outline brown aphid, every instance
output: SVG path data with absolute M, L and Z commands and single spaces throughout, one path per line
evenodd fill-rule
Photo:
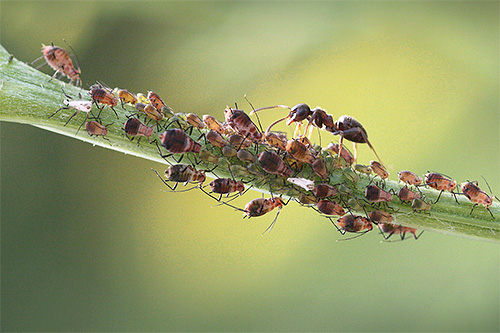
M 406 170 L 398 172 L 398 176 L 399 180 L 407 184 L 412 185 L 418 186 L 419 185 L 422 183 L 422 178 L 416 174 L 410 171 Z
M 245 214 L 249 217 L 256 217 L 261 216 L 271 211 L 276 208 L 281 209 L 284 204 L 283 200 L 278 197 L 274 197 L 276 198 L 271 198 L 267 199 L 261 198 L 254 199 L 247 203 L 244 209 Z
M 340 204 L 327 200 L 320 200 L 316 205 L 319 211 L 324 214 L 327 215 L 334 215 L 341 216 L 345 215 L 345 212 L 343 208 Z
M 207 115 L 203 115 L 203 121 L 207 127 L 208 128 L 221 134 L 223 134 L 226 132 L 225 131 L 221 123 L 214 117 L 206 114 Z
M 206 177 L 204 172 L 196 170 L 195 168 L 190 165 L 182 164 L 171 165 L 165 172 L 165 175 L 168 180 L 174 182 L 180 183 L 182 182 L 186 183 L 191 182 L 199 182 L 200 186 L 205 181 Z
M 318 184 L 314 187 L 313 192 L 316 198 L 322 199 L 325 198 L 334 196 L 338 194 L 338 189 L 335 187 L 331 185 L 324 183 L 320 184 Z
M 195 141 L 190 137 L 183 131 L 179 129 L 168 129 L 163 133 L 159 135 L 162 145 L 170 152 L 175 154 L 188 152 L 199 153 L 201 150 L 201 145 Z
M 186 116 L 186 120 L 190 125 L 199 129 L 202 129 L 206 127 L 204 123 L 200 117 L 194 113 L 188 113 Z
M 287 140 L 285 136 L 274 132 L 266 132 L 263 134 L 263 138 L 264 142 L 271 146 L 280 150 L 285 150 L 286 148 Z
M 149 104 L 144 107 L 143 111 L 146 115 L 149 118 L 156 122 L 160 122 L 163 118 L 163 114 L 160 111 L 150 104 Z
M 221 148 L 226 146 L 229 144 L 221 135 L 221 134 L 213 130 L 210 130 L 206 135 L 206 139 L 213 145 Z
M 107 135 L 108 131 L 108 129 L 107 128 L 96 121 L 90 121 L 85 123 L 85 127 L 89 135 L 102 136 L 103 136 Z
M 236 181 L 232 179 L 226 178 L 218 178 L 213 181 L 209 184 L 213 193 L 222 194 L 229 194 L 235 192 L 239 192 L 241 196 L 245 188 L 242 181 Z
M 201 150 L 199 154 L 199 158 L 203 161 L 208 163 L 217 164 L 219 160 L 218 156 L 217 156 L 206 150 Z
M 423 232 L 423 230 L 418 236 L 417 233 L 417 229 L 394 224 L 392 223 L 379 223 L 378 226 L 386 240 L 394 234 L 399 234 L 401 238 L 401 240 L 404 240 L 406 233 L 411 233 L 415 237 L 413 238 L 418 239 Z M 383 234 L 385 233 L 389 234 L 386 236 Z
M 161 112 L 162 108 L 163 107 L 167 105 L 163 102 L 163 101 L 158 94 L 152 91 L 148 91 L 148 93 L 147 97 L 152 106 L 156 108 L 157 110 Z
M 316 205 L 318 201 L 314 196 L 303 194 L 302 194 L 298 197 L 298 201 L 302 204 L 307 205 Z
M 80 78 L 81 72 L 80 68 L 76 69 L 74 66 L 70 56 L 68 52 L 62 48 L 57 46 L 51 45 L 46 46 L 42 44 L 42 54 L 49 66 L 53 68 L 57 72 L 54 74 L 60 73 L 65 76 L 66 76 L 71 80 L 70 83 L 76 82 L 76 85 L 81 87 L 82 83 Z
M 237 152 L 237 158 L 244 162 L 250 163 L 254 163 L 257 161 L 257 157 L 248 151 L 249 150 L 242 149 Z
M 413 199 L 412 204 L 412 209 L 417 212 L 428 211 L 430 211 L 431 207 L 431 204 L 424 201 L 424 200 L 416 198 L 417 199 Z
M 409 202 L 414 200 L 420 198 L 420 194 L 412 191 L 406 187 L 404 187 L 399 190 L 398 195 L 399 199 L 403 202 Z
M 459 202 L 456 197 L 454 192 L 453 192 L 457 185 L 456 181 L 441 174 L 437 173 L 428 173 L 424 175 L 425 179 L 425 185 L 440 191 L 439 195 L 437 199 L 434 203 L 437 203 L 443 191 L 447 191 L 451 192 L 454 196 L 457 203 Z
M 324 160 L 320 158 L 318 158 L 313 162 L 311 166 L 314 173 L 323 179 L 327 179 L 329 175 L 328 174 Z
M 233 134 L 228 137 L 228 142 L 234 147 L 239 149 L 243 148 L 247 148 L 251 146 L 252 144 L 252 142 L 250 140 L 246 139 L 240 135 L 238 134 Z
M 247 114 L 242 110 L 234 109 L 227 107 L 224 112 L 225 120 L 229 127 L 231 127 L 233 130 L 252 141 L 260 141 L 262 135 L 256 126 L 251 120 Z
M 340 150 L 340 148 L 339 144 L 335 143 L 329 143 L 326 149 L 334 152 L 338 155 L 340 151 L 340 156 L 349 164 L 347 165 L 352 165 L 354 162 L 354 156 L 346 149 L 344 149 Z
M 138 101 L 136 96 L 130 92 L 124 89 L 118 89 L 117 92 L 117 94 L 122 103 L 129 103 L 135 106 L 136 105 Z
M 379 202 L 389 202 L 392 200 L 393 196 L 392 194 L 386 191 L 375 185 L 369 185 L 365 190 L 365 196 L 367 200 L 374 203 Z
M 277 154 L 273 152 L 269 151 L 265 151 L 259 154 L 258 159 L 259 163 L 264 170 L 269 173 L 280 175 L 286 177 L 290 177 L 293 172 L 290 167 L 287 166 L 281 157 Z
M 119 100 L 116 96 L 114 96 L 111 89 L 105 87 L 100 84 L 95 84 L 90 87 L 89 93 L 91 96 L 93 102 L 97 105 L 99 103 L 103 104 L 108 105 L 112 108 L 118 118 L 118 116 L 112 107 L 116 106 Z
M 353 233 L 365 231 L 364 232 L 372 231 L 373 227 L 372 222 L 368 219 L 364 217 L 360 216 L 355 216 L 351 214 L 342 216 L 338 219 L 336 223 L 340 229 L 339 231 L 343 234 L 347 232 L 351 232 Z
M 387 222 L 389 223 L 393 221 L 393 217 L 390 213 L 383 211 L 378 210 L 376 211 L 372 211 L 368 213 L 368 217 L 374 222 L 380 222 L 384 223 Z
M 222 148 L 222 154 L 226 157 L 233 157 L 237 155 L 237 150 L 234 148 L 228 145 Z
M 479 188 L 477 182 L 471 182 L 467 181 L 467 182 L 461 184 L 461 190 L 464 195 L 474 204 L 470 212 L 471 215 L 474 209 L 478 205 L 483 205 L 488 211 L 492 217 L 494 217 L 492 213 L 489 208 L 492 204 L 495 197 L 490 196 Z
M 142 136 L 149 137 L 153 134 L 153 129 L 143 124 L 139 119 L 135 118 L 129 118 L 125 124 L 124 125 L 124 129 L 127 134 L 128 135 L 132 137 L 138 136 Z
M 370 160 L 370 167 L 374 173 L 380 177 L 382 179 L 386 179 L 389 177 L 389 173 L 387 170 L 380 162 L 372 160 L 371 162 Z
M 296 140 L 289 140 L 286 145 L 286 150 L 289 155 L 294 159 L 300 162 L 311 164 L 315 161 L 315 157 L 314 156 L 306 146 L 300 142 Z

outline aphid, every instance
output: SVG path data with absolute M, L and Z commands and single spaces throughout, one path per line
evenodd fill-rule
M 162 107 L 166 106 L 165 104 L 158 94 L 152 91 L 148 91 L 148 93 L 147 97 L 152 106 L 156 108 L 157 110 L 161 112 L 162 108 Z
M 190 137 L 183 131 L 179 129 L 168 129 L 163 133 L 159 135 L 161 143 L 169 152 L 176 154 L 190 152 L 199 153 L 201 150 L 201 145 L 195 141 Z
M 287 141 L 286 136 L 273 132 L 266 132 L 263 134 L 263 138 L 264 142 L 271 146 L 280 150 L 285 150 L 286 148 Z
M 342 170 L 342 174 L 345 179 L 351 182 L 358 182 L 360 179 L 359 175 L 351 169 L 349 168 L 345 168 Z
M 394 224 L 392 223 L 379 223 L 378 226 L 381 231 L 383 236 L 386 240 L 390 238 L 393 234 L 399 234 L 401 238 L 401 240 L 404 240 L 406 233 L 410 233 L 414 235 L 414 239 L 418 239 L 424 231 L 422 231 L 418 236 L 417 233 L 417 229 Z M 384 233 L 388 233 L 387 237 L 386 235 L 385 237 Z
M 278 216 L 284 204 L 283 200 L 279 196 L 274 198 L 265 199 L 263 198 L 253 199 L 245 205 L 244 212 L 248 217 L 256 217 L 261 216 L 271 211 L 276 208 L 278 208 L 278 212 L 275 218 L 268 228 L 262 233 L 262 235 L 269 230 L 272 230 Z
M 339 144 L 335 143 L 329 143 L 326 149 L 334 152 L 338 155 L 340 151 L 340 157 L 344 159 L 348 164 L 348 165 L 352 165 L 354 162 L 354 156 L 346 149 L 344 149 L 340 150 L 340 148 Z
M 219 132 L 212 130 L 211 130 L 206 134 L 206 138 L 212 145 L 220 147 L 224 147 L 228 145 L 229 143 L 223 138 Z
M 235 192 L 240 192 L 240 196 L 244 191 L 245 190 L 243 182 L 227 178 L 218 178 L 213 181 L 209 184 L 213 193 L 221 194 L 229 194 Z
M 80 126 L 77 131 L 77 134 L 83 124 L 88 118 L 89 113 L 91 113 L 92 103 L 91 101 L 86 101 L 80 100 L 76 101 L 74 100 L 68 95 L 63 90 L 63 94 L 68 98 L 67 100 L 63 100 L 64 107 L 62 107 L 57 110 L 51 115 L 48 117 L 50 118 L 52 117 L 59 112 L 59 111 L 64 110 L 74 109 L 75 111 L 72 116 L 68 119 L 64 126 L 66 126 L 69 122 L 79 111 L 87 113 L 84 122 Z M 82 98 L 81 93 L 78 97 Z
M 252 144 L 252 142 L 250 140 L 246 139 L 240 135 L 238 134 L 233 134 L 228 137 L 228 141 L 232 146 L 237 148 L 239 149 L 243 148 L 247 148 L 251 146 Z
M 206 127 L 204 123 L 199 117 L 199 116 L 193 113 L 190 113 L 186 115 L 186 120 L 190 125 L 199 129 L 202 129 Z
M 431 204 L 424 201 L 424 200 L 417 198 L 412 200 L 412 209 L 417 212 L 428 211 L 430 211 L 431 207 Z
M 354 167 L 354 169 L 356 172 L 363 173 L 369 175 L 371 174 L 372 170 L 373 169 L 369 166 L 362 165 L 358 164 L 357 163 Z
M 149 104 L 145 104 L 141 102 L 137 102 L 135 105 L 136 110 L 141 111 L 139 112 L 144 112 L 146 105 L 150 105 Z
M 440 191 L 439 195 L 437 199 L 434 203 L 438 202 L 443 191 L 447 191 L 451 192 L 454 196 L 457 203 L 459 202 L 456 197 L 454 192 L 453 192 L 457 185 L 456 181 L 450 178 L 438 173 L 428 173 L 424 175 L 425 179 L 425 185 Z
M 399 190 L 398 195 L 399 199 L 403 202 L 409 202 L 414 200 L 420 198 L 420 194 L 412 191 L 406 187 L 404 187 Z
M 219 160 L 219 159 L 217 156 L 206 150 L 201 150 L 199 154 L 200 159 L 205 162 L 208 163 L 217 164 Z
M 389 177 L 389 173 L 385 167 L 380 163 L 372 160 L 371 162 L 370 160 L 370 167 L 374 173 L 380 177 L 382 179 L 386 179 Z
M 367 200 L 374 203 L 379 202 L 388 202 L 392 200 L 393 196 L 392 194 L 386 191 L 375 185 L 371 185 L 365 188 L 365 196 Z
M 98 136 L 106 136 L 108 132 L 107 128 L 96 121 L 90 121 L 85 123 L 85 126 L 86 130 L 91 137 L 93 135 Z
M 328 178 L 328 174 L 325 163 L 324 159 L 318 158 L 313 162 L 311 166 L 314 173 L 323 179 L 327 179 Z
M 314 189 L 314 181 L 304 178 L 287 178 L 287 181 L 300 187 L 306 190 L 310 191 Z
M 245 112 L 241 110 L 226 107 L 224 112 L 225 118 L 226 123 L 235 131 L 245 137 L 253 141 L 260 141 L 262 135 L 256 126 Z
M 177 183 L 172 187 L 160 176 L 156 170 L 154 170 L 158 176 L 171 190 L 175 190 L 179 182 L 180 183 L 199 182 L 200 188 L 204 181 L 205 181 L 206 177 L 203 171 L 199 171 L 190 165 L 182 164 L 176 164 L 171 166 L 165 171 L 165 175 L 168 181 Z
M 324 214 L 327 215 L 334 215 L 341 216 L 345 215 L 345 211 L 340 204 L 327 200 L 320 200 L 316 205 L 319 211 Z
M 492 204 L 495 197 L 491 197 L 486 193 L 479 188 L 477 182 L 471 182 L 467 181 L 467 182 L 461 184 L 461 190 L 464 194 L 470 201 L 474 203 L 474 204 L 470 212 L 471 215 L 474 209 L 478 205 L 483 205 L 488 211 L 493 218 L 495 218 L 489 208 Z
M 270 151 L 265 151 L 259 154 L 258 159 L 259 163 L 264 170 L 269 173 L 280 175 L 288 178 L 292 175 L 293 171 L 285 163 L 278 154 Z
M 118 101 L 117 97 L 113 95 L 111 89 L 105 87 L 100 84 L 95 84 L 97 85 L 92 85 L 90 88 L 89 93 L 91 96 L 93 104 L 94 102 L 98 107 L 98 103 L 109 105 L 114 112 L 118 119 L 118 116 L 116 112 L 113 107 L 117 105 Z
M 153 129 L 152 128 L 145 125 L 138 119 L 133 117 L 128 119 L 124 125 L 124 129 L 127 135 L 133 137 L 140 136 L 144 136 L 149 138 L 152 134 L 153 133 Z
M 412 185 L 418 186 L 419 185 L 422 183 L 422 178 L 420 177 L 416 174 L 410 171 L 405 170 L 403 171 L 398 172 L 398 176 L 399 180 L 407 184 Z
M 302 204 L 307 205 L 316 205 L 318 201 L 314 196 L 303 194 L 302 194 L 298 197 L 298 201 Z
M 360 216 L 356 216 L 349 214 L 341 217 L 337 220 L 336 225 L 341 228 L 339 230 L 343 235 L 347 232 L 357 233 L 358 232 L 363 232 L 359 236 L 373 229 L 373 226 L 370 220 L 364 217 Z
M 221 134 L 224 134 L 225 132 L 222 125 L 217 119 L 210 115 L 203 115 L 203 121 L 207 127 L 208 128 Z
M 146 104 L 143 110 L 143 111 L 147 116 L 149 118 L 158 123 L 159 122 L 163 119 L 163 115 L 160 111 L 150 104 Z
M 222 154 L 226 157 L 233 157 L 237 155 L 237 150 L 234 148 L 228 145 L 222 148 Z
M 137 98 L 135 95 L 128 91 L 124 89 L 118 89 L 117 92 L 117 94 L 120 100 L 121 100 L 122 105 L 122 107 L 124 103 L 129 103 L 133 105 L 136 105 L 138 102 Z
M 378 210 L 376 211 L 372 211 L 368 213 L 368 217 L 374 222 L 376 222 L 389 223 L 393 221 L 393 217 L 390 213 L 383 211 Z
M 54 76 L 59 73 L 69 78 L 71 85 L 74 81 L 77 86 L 81 87 L 82 83 L 80 78 L 81 72 L 80 68 L 76 69 L 74 66 L 70 56 L 68 52 L 62 48 L 59 47 L 52 44 L 47 46 L 42 43 L 42 53 L 47 63 L 51 67 L 55 70 Z M 33 63 L 41 59 L 41 57 L 31 62 Z
M 296 140 L 290 140 L 287 142 L 286 149 L 287 153 L 294 159 L 300 162 L 311 164 L 314 162 L 315 158 L 311 152 L 307 149 L 305 145 Z
M 324 183 L 320 184 L 318 184 L 314 187 L 313 192 L 316 198 L 321 199 L 334 196 L 338 194 L 338 189 L 335 187 L 331 185 Z
M 237 157 L 242 161 L 248 163 L 255 163 L 257 160 L 256 156 L 251 153 L 248 150 L 242 149 L 237 152 Z

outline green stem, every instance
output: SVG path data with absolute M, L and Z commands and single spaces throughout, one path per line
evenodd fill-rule
M 0 46 L 0 121 L 25 123 L 104 147 L 158 162 L 167 163 L 159 154 L 155 144 L 149 144 L 144 138 L 138 146 L 137 141 L 129 141 L 122 128 L 130 113 L 136 111 L 131 106 L 117 107 L 119 119 L 109 110 L 104 110 L 101 116 L 108 129 L 107 141 L 100 137 L 90 137 L 84 129 L 75 134 L 81 123 L 75 119 L 82 119 L 83 115 L 78 115 L 67 126 L 63 126 L 74 111 L 64 110 L 49 118 L 62 104 L 64 97 L 61 86 L 67 94 L 78 99 L 81 93 L 82 99 L 89 100 L 88 92 L 55 79 L 53 79 L 11 56 L 4 48 Z M 463 196 L 459 196 L 459 205 L 449 193 L 444 193 L 438 203 L 433 205 L 429 214 L 413 212 L 410 206 L 402 203 L 395 197 L 391 204 L 391 212 L 397 222 L 407 226 L 489 241 L 500 242 L 500 204 L 494 203 L 490 208 L 494 218 L 482 207 L 477 207 L 470 216 L 472 204 Z M 200 140 L 203 149 L 212 153 L 219 159 L 217 165 L 209 162 L 202 162 L 203 168 L 210 169 L 216 167 L 213 172 L 222 177 L 230 177 L 229 167 L 235 176 L 247 180 L 255 189 L 266 192 L 271 190 L 274 195 L 284 195 L 294 198 L 311 193 L 298 187 L 285 183 L 284 179 L 263 172 L 259 165 L 242 162 L 235 157 L 225 158 L 220 149 Z M 370 177 L 354 173 L 347 168 L 333 168 L 337 160 L 324 150 L 315 147 L 326 162 L 330 174 L 328 182 L 332 184 L 343 184 L 340 199 L 351 209 L 356 210 L 356 203 L 362 202 L 365 188 L 370 181 Z M 434 202 L 440 192 L 426 188 L 421 190 L 428 202 Z M 321 181 L 314 174 L 309 166 L 305 166 L 300 177 Z M 385 182 L 386 189 L 399 190 L 403 184 L 389 180 Z M 186 124 L 184 113 L 174 114 L 183 128 Z M 200 134 L 196 129 L 193 133 L 193 139 L 198 139 Z M 159 139 L 157 130 L 149 140 Z M 259 145 L 259 151 L 266 149 L 266 145 Z M 356 202 L 346 203 L 350 198 L 355 198 Z M 190 152 L 186 158 L 195 158 Z

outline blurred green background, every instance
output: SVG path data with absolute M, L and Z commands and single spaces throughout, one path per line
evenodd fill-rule
M 214 202 L 201 192 L 168 193 L 150 169 L 166 166 L 96 147 L 28 126 L 1 123 L 1 325 L 3 331 L 469 331 L 499 331 L 500 266 L 499 245 L 428 232 L 419 239 L 396 243 L 380 243 L 381 237 L 375 231 L 353 241 L 335 242 L 341 238 L 330 223 L 313 211 L 291 204 L 284 208 L 273 231 L 260 237 L 275 215 L 246 220 L 228 207 L 214 207 Z M 410 169 L 422 175 L 429 169 L 447 174 L 460 181 L 487 178 L 495 194 L 500 195 L 499 70 L 499 2 L 98 2 L 27 2 L 1 1 L 1 43 L 19 59 L 28 62 L 40 56 L 41 43 L 64 46 L 63 38 L 77 51 L 85 87 L 97 80 L 136 92 L 156 91 L 176 111 L 208 113 L 222 119 L 226 104 L 249 108 L 243 98 L 245 93 L 256 107 L 278 104 L 292 105 L 303 102 L 323 107 L 336 118 L 346 113 L 362 121 L 378 153 L 390 168 L 392 180 L 399 170 Z M 264 125 L 286 114 L 283 109 L 261 113 Z M 368 148 L 360 147 L 359 162 L 367 164 L 374 156 Z M 240 206 L 261 194 L 251 191 L 234 203 Z M 322 134 L 323 143 L 331 139 L 326 132 Z

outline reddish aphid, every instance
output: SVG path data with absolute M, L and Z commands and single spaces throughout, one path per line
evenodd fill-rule
M 128 119 L 126 123 L 124 125 L 124 129 L 127 135 L 133 137 L 140 136 L 144 136 L 149 138 L 152 134 L 153 133 L 153 129 L 152 128 L 145 125 L 138 119 L 133 117 Z
M 315 174 L 319 176 L 319 177 L 323 179 L 327 179 L 329 175 L 328 174 L 324 160 L 325 159 L 319 158 L 312 163 L 311 167 Z
M 343 235 L 347 232 L 355 233 L 362 232 L 360 236 L 365 233 L 372 230 L 373 228 L 372 222 L 367 218 L 361 216 L 357 216 L 350 214 L 341 217 L 337 220 L 336 225 L 340 228 L 339 230 Z
M 203 121 L 207 127 L 209 129 L 217 132 L 220 134 L 225 134 L 225 129 L 224 129 L 222 124 L 214 117 L 210 115 L 203 115 Z
M 495 197 L 489 195 L 485 192 L 480 189 L 477 182 L 471 182 L 467 181 L 467 182 L 461 184 L 461 190 L 464 195 L 474 204 L 470 212 L 471 215 L 474 209 L 478 205 L 483 205 L 488 211 L 493 218 L 495 218 L 489 208 L 492 204 Z
M 245 148 L 249 148 L 252 144 L 252 142 L 250 140 L 246 139 L 240 135 L 238 134 L 233 134 L 229 136 L 228 139 L 229 144 L 238 149 Z
M 319 211 L 324 214 L 327 215 L 334 215 L 341 216 L 345 215 L 345 211 L 341 205 L 337 203 L 327 200 L 320 200 L 316 205 Z
M 161 112 L 162 108 L 162 107 L 166 106 L 165 104 L 158 94 L 152 91 L 148 91 L 148 93 L 147 97 L 152 106 L 156 108 L 157 110 Z
M 285 150 L 286 148 L 287 140 L 285 136 L 278 133 L 270 132 L 266 132 L 263 134 L 263 138 L 264 142 L 271 146 L 280 150 Z
M 58 72 L 69 78 L 71 83 L 75 82 L 77 86 L 81 86 L 82 84 L 80 76 L 81 74 L 81 69 L 74 66 L 70 56 L 68 52 L 62 48 L 53 45 L 53 44 L 46 46 L 42 44 L 42 53 L 47 63 L 51 67 L 56 71 L 55 76 Z M 36 62 L 39 58 L 32 62 Z
M 368 217 L 369 217 L 371 221 L 376 222 L 385 223 L 385 222 L 389 223 L 393 221 L 393 217 L 390 213 L 383 211 L 378 210 L 376 211 L 372 211 L 368 213 Z
M 367 200 L 373 203 L 382 202 L 388 202 L 392 200 L 393 195 L 390 193 L 386 191 L 375 185 L 371 185 L 366 187 L 365 192 L 365 196 Z
M 163 133 L 159 135 L 161 143 L 170 153 L 178 154 L 183 153 L 189 152 L 198 153 L 201 151 L 201 145 L 195 141 L 190 137 L 183 131 L 179 129 L 168 129 Z
M 372 161 L 374 160 L 370 161 L 370 167 L 374 173 L 380 177 L 382 179 L 386 179 L 389 177 L 389 173 L 385 167 L 380 163 L 377 161 Z
M 279 175 L 286 177 L 290 177 L 293 172 L 278 154 L 270 151 L 264 151 L 258 155 L 258 160 L 261 166 L 266 172 Z
M 403 202 L 410 202 L 416 199 L 420 198 L 420 194 L 412 191 L 406 187 L 404 187 L 399 190 L 398 195 L 399 199 Z
M 334 196 L 338 194 L 338 190 L 337 188 L 325 183 L 323 183 L 315 186 L 313 190 L 313 194 L 314 194 L 316 198 L 321 199 Z
M 209 184 L 213 193 L 221 194 L 229 194 L 234 192 L 238 192 L 242 194 L 245 188 L 243 182 L 227 178 L 218 178 L 213 181 Z
M 399 234 L 402 240 L 406 239 L 405 238 L 406 233 L 410 233 L 413 234 L 414 239 L 418 239 L 423 232 L 423 230 L 418 236 L 417 233 L 417 229 L 394 224 L 392 223 L 379 223 L 378 226 L 384 238 L 384 239 L 388 240 L 393 234 Z M 384 233 L 388 233 L 387 237 Z
M 165 185 L 169 187 L 172 191 L 176 189 L 178 183 L 185 183 L 185 185 L 190 182 L 198 182 L 200 187 L 203 183 L 205 181 L 206 177 L 203 171 L 199 171 L 190 165 L 182 164 L 171 165 L 165 172 L 165 175 L 168 181 L 171 181 L 176 183 L 173 187 L 168 184 L 159 174 L 156 170 L 153 170 L 164 183 Z
M 262 235 L 266 232 L 272 229 L 275 223 L 280 211 L 284 204 L 283 200 L 278 197 L 266 199 L 263 198 L 253 199 L 245 205 L 244 212 L 247 217 L 256 217 L 261 216 L 271 211 L 276 208 L 278 208 L 278 212 L 275 218 L 268 228 L 262 233 Z
M 86 130 L 91 137 L 93 135 L 98 136 L 103 136 L 107 135 L 108 131 L 108 129 L 97 121 L 90 121 L 85 123 L 85 126 Z
M 338 155 L 340 151 L 340 157 L 344 159 L 348 164 L 348 165 L 352 165 L 354 162 L 354 156 L 346 149 L 344 149 L 340 150 L 340 148 L 339 144 L 335 143 L 329 143 L 326 149 L 334 152 Z
M 256 126 L 245 112 L 241 110 L 226 107 L 224 112 L 225 118 L 226 123 L 235 131 L 240 134 L 244 137 L 249 139 L 252 141 L 260 141 L 262 135 Z
M 454 192 L 453 192 L 457 185 L 456 181 L 450 178 L 438 173 L 428 173 L 424 175 L 425 179 L 425 185 L 440 191 L 439 195 L 435 203 L 437 203 L 443 191 L 449 191 L 455 196 L 455 200 L 458 202 Z
M 418 186 L 419 185 L 422 183 L 422 178 L 420 177 L 416 174 L 410 171 L 405 170 L 403 171 L 398 172 L 398 176 L 399 180 L 407 184 L 412 185 Z
M 206 139 L 213 145 L 219 147 L 224 147 L 228 145 L 228 141 L 227 141 L 223 138 L 219 132 L 212 130 L 210 130 L 206 135 Z
M 199 117 L 199 116 L 193 113 L 188 113 L 186 116 L 186 120 L 190 125 L 199 129 L 202 129 L 206 127 L 204 123 Z
M 105 87 L 100 84 L 90 86 L 89 94 L 91 95 L 92 101 L 94 103 L 98 106 L 98 102 L 105 105 L 109 105 L 114 112 L 118 119 L 117 114 L 113 107 L 116 106 L 119 100 L 116 96 L 114 96 L 111 89 Z

